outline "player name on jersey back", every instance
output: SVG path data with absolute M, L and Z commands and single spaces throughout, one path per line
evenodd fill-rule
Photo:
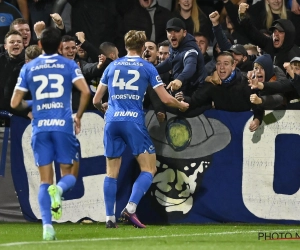
M 139 95 L 127 94 L 115 94 L 117 95 L 113 95 L 111 96 L 112 100 L 117 99 L 126 99 L 139 100 L 140 98 L 140 96 Z
M 136 55 L 137 56 L 127 56 L 114 60 L 105 70 L 101 79 L 101 83 L 108 86 L 108 90 L 110 97 L 108 103 L 108 109 L 106 112 L 105 118 L 106 122 L 111 122 L 128 121 L 143 124 L 145 123 L 144 118 L 143 102 L 144 96 L 149 85 L 154 88 L 162 84 L 157 71 L 153 65 L 140 57 Z
M 64 108 L 64 104 L 61 102 L 52 102 L 48 103 L 44 103 L 41 105 L 37 105 L 37 111 L 45 109 L 53 109 Z
M 74 82 L 83 77 L 82 73 L 75 61 L 65 58 L 57 54 L 51 55 L 46 55 L 44 54 L 24 65 L 20 73 L 19 79 L 16 87 L 22 90 L 29 90 L 33 97 L 32 113 L 34 118 L 32 121 L 33 135 L 40 132 L 51 131 L 58 131 L 73 134 L 74 132 L 74 124 L 72 116 L 71 100 L 71 95 Z
M 54 69 L 52 68 L 64 69 L 65 67 L 65 65 L 64 64 L 60 64 L 56 63 L 58 64 L 52 63 L 53 64 L 47 63 L 45 64 L 44 64 L 36 66 L 31 67 L 30 70 L 33 71 L 43 69 Z

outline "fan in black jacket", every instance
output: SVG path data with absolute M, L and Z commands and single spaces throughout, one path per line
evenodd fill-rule
M 0 54 L 0 69 L 1 67 L 0 74 L 0 110 L 5 110 L 13 114 L 21 116 L 26 117 L 30 111 L 29 109 L 24 110 L 20 111 L 15 110 L 10 107 L 10 102 L 21 69 L 25 62 L 25 58 L 23 42 L 21 34 L 17 30 L 12 30 L 7 33 L 5 37 L 5 44 L 6 52 Z
M 206 82 L 198 88 L 196 92 L 191 97 L 183 96 L 181 94 L 177 94 L 176 96 L 178 100 L 183 100 L 191 105 L 187 112 L 190 112 L 194 109 L 208 104 L 213 102 L 215 109 L 234 112 L 250 111 L 252 108 L 254 115 L 253 121 L 250 124 L 249 129 L 253 132 L 259 127 L 264 115 L 264 110 L 260 107 L 251 103 L 250 100 L 250 95 L 254 92 L 248 85 L 248 79 L 242 75 L 240 70 L 235 66 L 233 57 L 230 52 L 221 52 L 218 56 L 216 66 L 217 69 L 218 83 Z
M 284 2 L 288 1 L 277 1 L 277 9 L 282 3 L 282 7 L 280 9 L 272 10 L 271 6 L 267 0 L 259 0 L 255 4 L 249 5 L 249 8 L 247 12 L 254 26 L 259 30 L 268 30 L 271 24 L 267 25 L 267 18 L 269 12 L 272 22 L 279 19 L 286 19 L 282 16 L 285 14 L 287 19 L 292 22 L 296 29 L 296 35 L 293 42 L 300 46 L 300 28 L 299 24 L 300 20 L 300 15 L 297 15 L 289 10 L 285 8 Z M 239 6 L 234 4 L 229 0 L 223 0 L 225 9 L 234 25 L 236 27 L 239 29 L 239 32 L 244 35 L 247 35 L 248 31 L 239 25 L 238 20 L 238 11 Z M 266 3 L 269 10 L 266 9 Z M 274 2 L 276 1 L 271 1 Z
M 259 46 L 262 50 L 271 55 L 274 64 L 284 70 L 283 65 L 285 62 L 289 62 L 292 58 L 300 55 L 300 48 L 294 44 L 295 32 L 295 28 L 293 24 L 290 20 L 284 19 L 279 19 L 273 22 L 271 29 L 273 33 L 271 37 L 267 37 L 256 28 L 252 23 L 250 19 L 245 14 L 247 8 L 247 4 L 241 3 L 239 10 L 239 14 L 241 18 L 241 24 L 247 32 L 247 34 L 253 44 Z

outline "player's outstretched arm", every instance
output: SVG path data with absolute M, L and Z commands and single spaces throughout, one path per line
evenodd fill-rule
M 188 109 L 189 105 L 189 104 L 182 101 L 180 102 L 175 98 L 169 94 L 163 86 L 162 84 L 154 89 L 163 103 L 168 106 L 172 107 L 177 108 L 184 112 L 185 111 Z
M 27 102 L 23 100 L 23 98 L 26 92 L 16 89 L 15 90 L 11 99 L 11 104 L 10 104 L 13 109 L 22 110 L 27 108 L 28 107 L 28 103 Z
M 102 84 L 101 81 L 97 89 L 97 90 L 93 99 L 93 104 L 99 111 L 104 112 L 106 111 L 107 107 L 103 106 L 102 103 L 102 99 L 107 90 L 107 86 Z
M 90 91 L 88 86 L 84 78 L 80 78 L 74 82 L 74 84 L 76 87 L 81 93 L 80 97 L 80 101 L 78 109 L 74 119 L 75 123 L 75 131 L 77 135 L 80 131 L 81 125 L 80 121 L 84 112 L 86 109 L 90 96 Z

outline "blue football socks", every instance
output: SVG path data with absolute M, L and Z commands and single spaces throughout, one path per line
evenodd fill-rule
M 42 220 L 43 225 L 49 224 L 53 224 L 52 223 L 51 217 L 52 218 L 50 207 L 51 207 L 51 202 L 50 197 L 48 193 L 48 186 L 49 188 L 50 184 L 41 184 L 39 189 L 38 198 L 39 205 L 41 214 Z
M 76 182 L 76 179 L 74 175 L 70 174 L 63 176 L 59 181 L 57 184 L 57 186 L 59 189 L 60 187 L 62 192 L 61 195 L 72 188 L 73 188 Z
M 117 179 L 109 177 L 106 176 L 104 180 L 104 196 L 106 211 L 106 216 L 115 216 L 114 207 L 116 201 L 117 185 Z
M 137 179 L 136 180 L 133 186 L 131 195 L 129 201 L 130 202 L 132 202 L 138 205 L 141 199 L 148 190 L 152 184 L 153 178 L 152 174 L 149 172 L 141 172 Z

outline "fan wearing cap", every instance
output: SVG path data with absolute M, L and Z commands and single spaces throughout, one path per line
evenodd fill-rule
M 194 38 L 191 34 L 187 33 L 186 28 L 184 23 L 181 19 L 177 18 L 172 18 L 167 22 L 166 29 L 167 36 L 170 43 L 170 56 L 163 62 L 157 65 L 156 67 L 160 75 L 161 74 L 167 72 L 172 71 L 173 80 L 168 84 L 167 89 L 171 89 L 171 91 L 179 90 L 184 92 L 185 95 L 191 95 L 198 88 L 199 84 L 203 83 L 207 74 L 204 65 L 204 61 L 203 56 Z
M 293 88 L 292 89 L 289 93 L 288 91 L 289 96 L 288 109 L 295 109 L 299 110 L 300 108 L 300 57 L 294 57 L 288 64 L 288 62 L 284 64 L 284 69 L 285 67 L 286 71 L 290 76 L 290 82 Z
M 282 46 L 285 39 L 285 32 L 284 28 L 279 24 L 281 23 L 276 23 L 270 28 L 270 32 L 271 30 L 273 34 L 273 42 L 274 48 L 280 48 Z
M 232 53 L 236 66 L 237 67 L 245 74 L 250 70 L 252 69 L 252 65 L 253 61 L 250 60 L 246 49 L 245 49 L 243 45 L 239 44 L 234 44 L 236 45 L 232 45 L 232 47 L 227 51 L 232 52 Z
M 274 21 L 270 29 L 272 32 L 272 36 L 268 37 L 263 34 L 254 26 L 249 17 L 244 17 L 240 22 L 244 29 L 247 30 L 247 35 L 253 44 L 258 46 L 266 53 L 271 55 L 274 64 L 284 70 L 283 66 L 284 62 L 288 62 L 294 57 L 300 55 L 300 48 L 294 44 L 296 32 L 295 27 L 291 21 L 287 19 L 279 19 Z M 239 4 L 239 16 L 247 16 L 243 14 L 247 13 L 248 5 L 244 3 Z
M 284 62 L 284 67 L 292 79 L 298 78 L 300 75 L 300 57 L 295 57 L 288 63 L 289 62 L 285 63 Z
M 275 20 L 282 19 L 286 19 L 291 20 L 296 29 L 296 35 L 294 38 L 294 43 L 298 46 L 300 46 L 300 36 L 299 31 L 300 33 L 299 18 L 300 18 L 299 13 L 295 13 L 291 8 L 298 7 L 294 6 L 296 0 L 263 0 L 247 1 L 243 0 L 238 2 L 254 2 L 251 4 L 249 4 L 245 17 L 250 18 L 254 26 L 259 30 L 265 30 L 270 28 Z M 235 26 L 240 26 L 239 23 L 238 11 L 239 5 L 233 4 L 238 0 L 223 0 L 223 2 L 228 2 L 224 6 L 228 15 L 231 19 Z M 292 7 L 287 9 L 287 2 L 293 2 Z M 245 36 L 248 30 L 243 29 L 242 32 Z
M 242 62 L 246 60 L 247 55 L 247 51 L 246 50 L 243 46 L 244 45 L 238 44 L 234 44 L 236 45 L 232 45 L 230 49 L 227 51 L 232 52 L 233 52 L 233 54 L 234 60 L 238 62 L 236 65 L 236 66 Z M 242 56 L 238 59 L 235 59 L 235 55 Z
M 295 57 L 289 62 L 284 63 L 284 67 L 289 75 L 290 77 L 290 83 L 289 87 L 290 88 L 286 87 L 286 95 L 289 97 L 287 105 L 287 109 L 298 110 L 300 110 L 300 57 Z
M 249 83 L 252 88 L 256 88 L 260 90 L 261 96 L 259 97 L 254 96 L 254 95 L 250 97 L 252 103 L 261 104 L 267 109 L 300 109 L 300 76 L 300 57 L 295 57 L 289 62 L 284 63 L 284 67 L 289 75 L 291 76 L 291 80 L 287 79 L 282 71 L 275 71 L 279 67 L 274 67 L 276 78 L 272 77 L 269 81 L 262 79 L 258 75 L 257 79 L 249 80 Z M 265 63 L 261 60 L 262 56 L 258 57 L 260 66 Z M 271 59 L 267 59 L 269 60 L 268 64 L 271 65 Z M 268 67 L 266 64 L 262 67 Z

